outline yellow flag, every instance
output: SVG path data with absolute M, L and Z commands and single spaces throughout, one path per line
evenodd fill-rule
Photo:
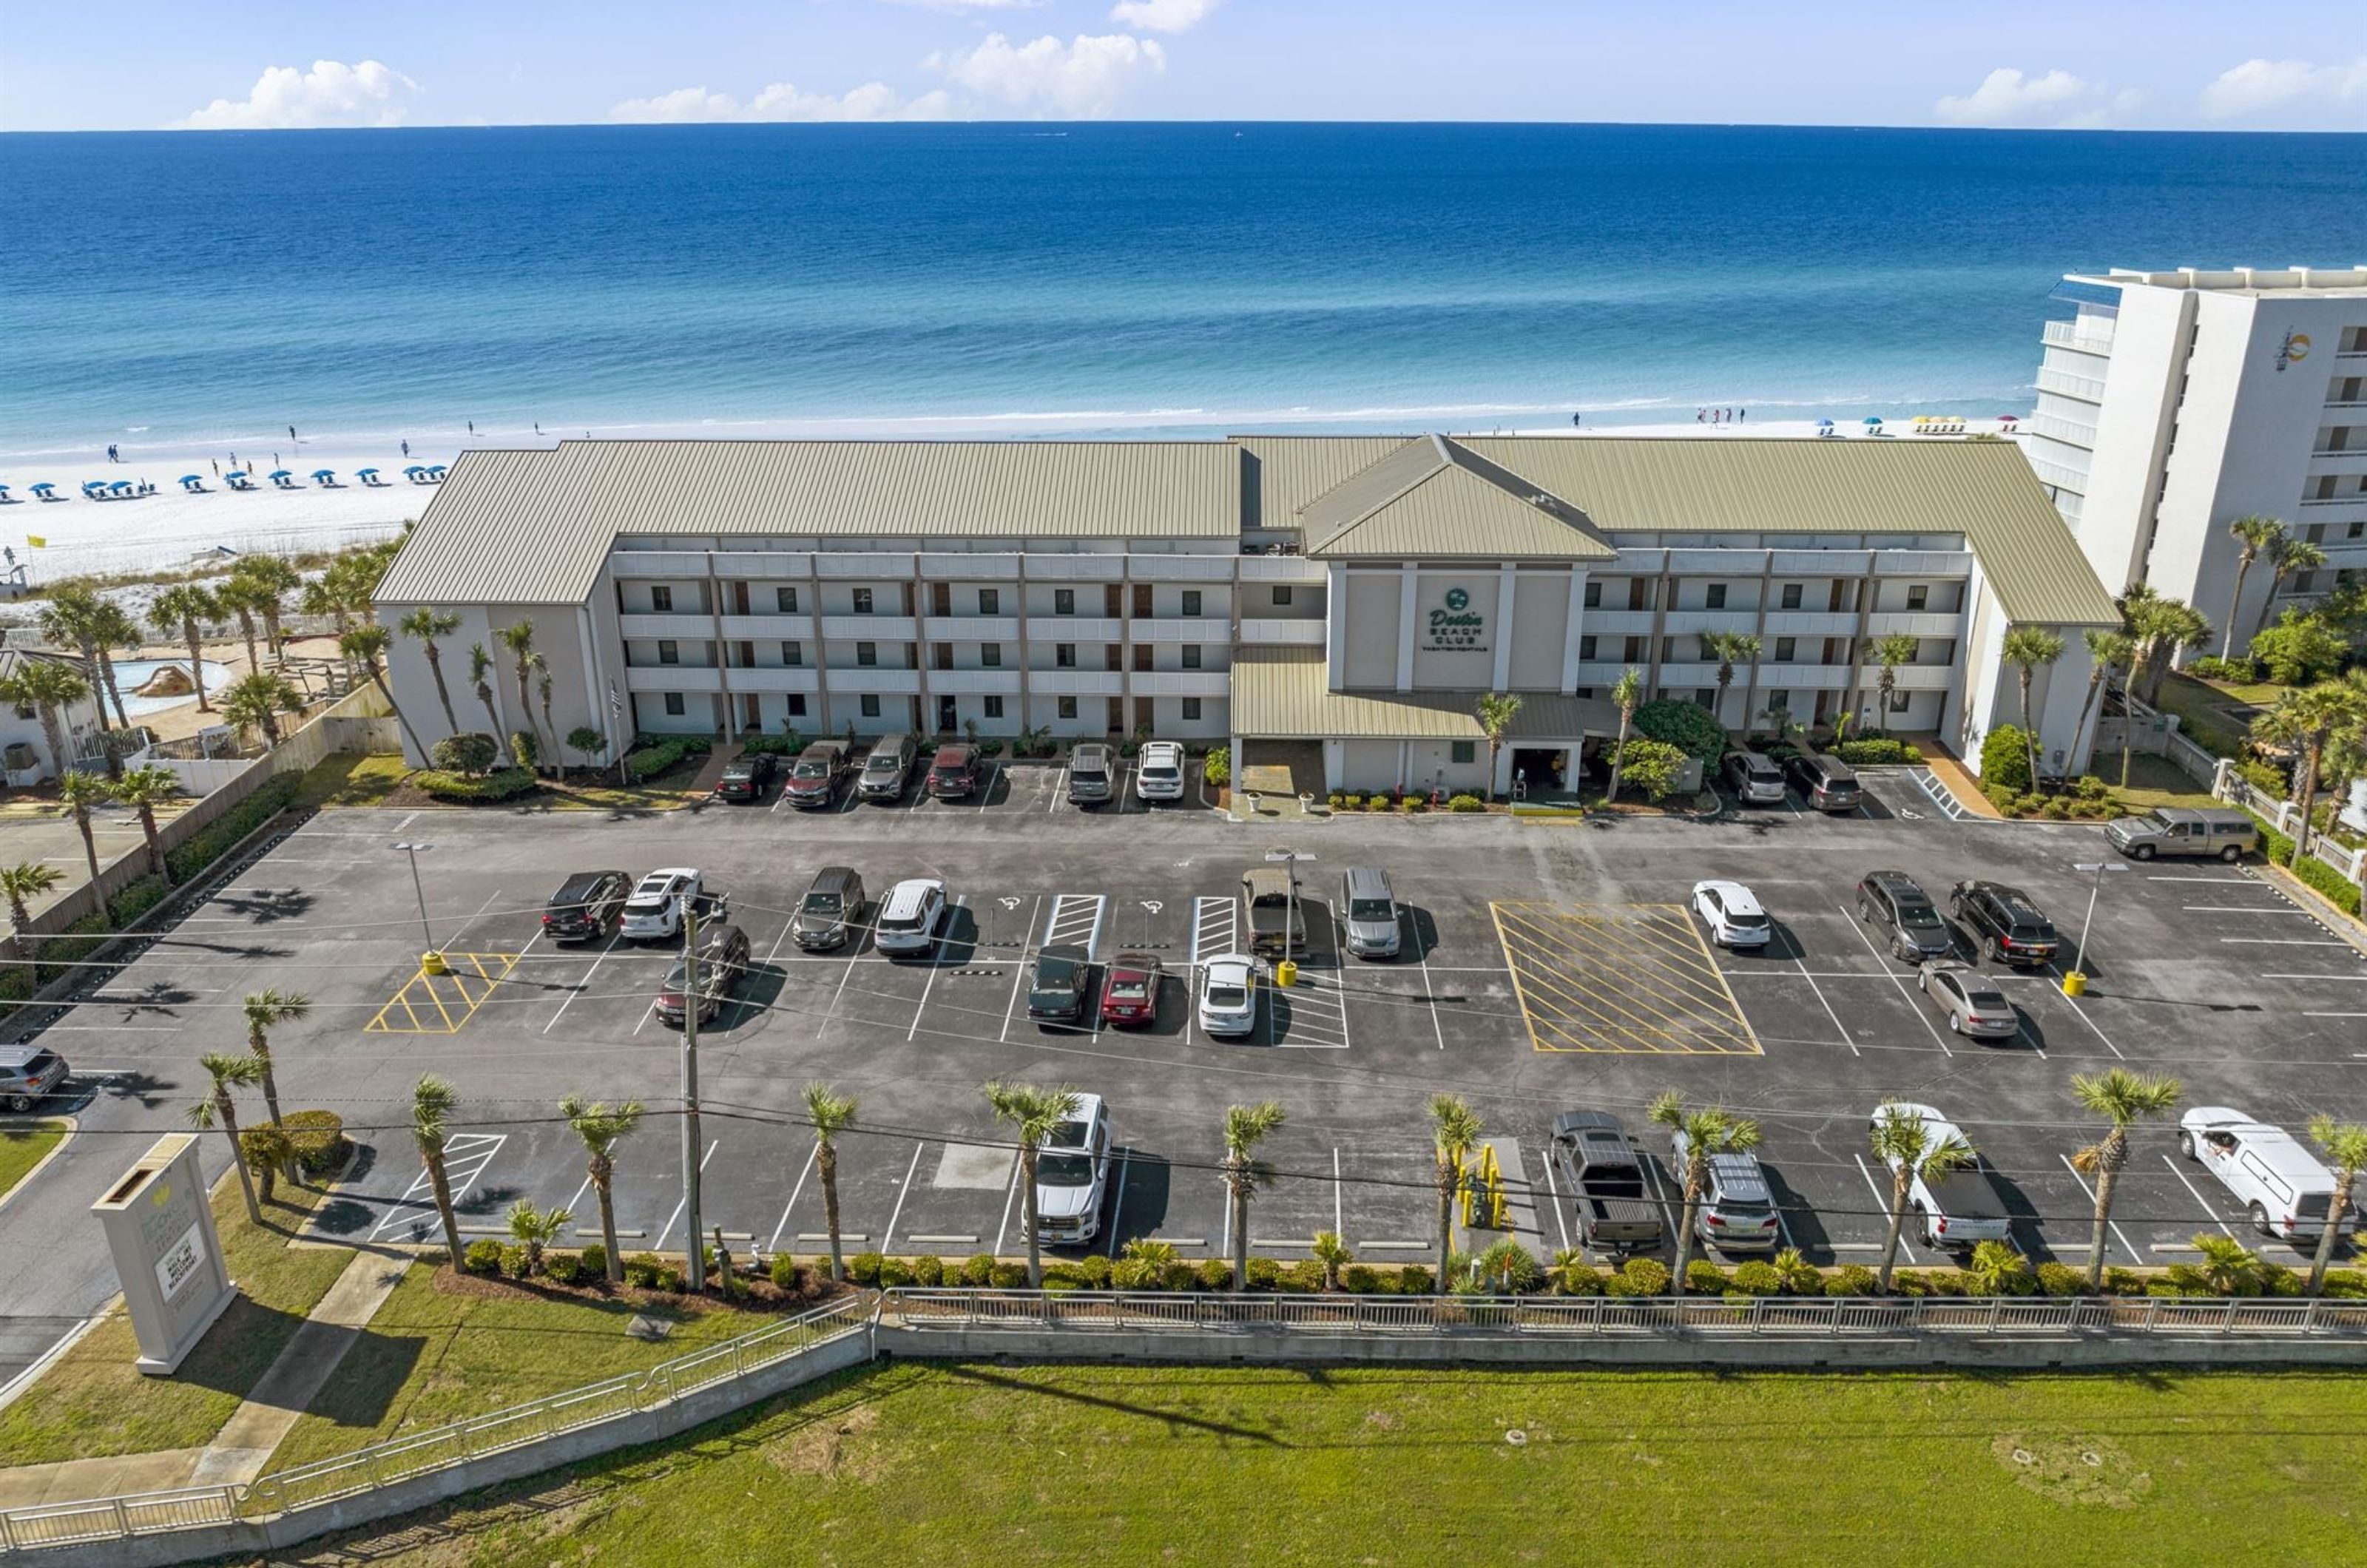
M 27 541 L 29 547 L 46 547 L 46 538 L 42 536 L 28 536 Z

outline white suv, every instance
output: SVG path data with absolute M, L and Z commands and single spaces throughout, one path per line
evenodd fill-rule
M 917 878 L 896 883 L 881 904 L 874 932 L 874 946 L 880 953 L 904 955 L 924 954 L 932 949 L 947 907 L 945 884 L 935 879 Z
M 1766 913 L 1748 886 L 1728 880 L 1712 879 L 1697 883 L 1693 889 L 1693 908 L 1710 928 L 1713 942 L 1730 949 L 1766 947 L 1772 936 L 1772 924 Z
M 689 867 L 654 870 L 641 879 L 624 906 L 620 933 L 629 940 L 651 940 L 674 937 L 680 933 L 684 908 L 697 898 L 701 888 L 701 873 Z
M 1136 778 L 1136 788 L 1138 798 L 1146 801 L 1180 800 L 1184 795 L 1184 748 L 1178 743 L 1168 741 L 1151 741 L 1144 744 L 1139 754 Z
M 2285 1239 L 2316 1241 L 2324 1231 L 2335 1183 L 2330 1174 L 2289 1132 L 2254 1121 L 2232 1107 L 2191 1108 L 2180 1120 L 2180 1150 L 2212 1172 L 2246 1208 L 2251 1224 L 2263 1235 Z M 2355 1228 L 2355 1213 L 2345 1213 L 2338 1234 L 2349 1234 Z

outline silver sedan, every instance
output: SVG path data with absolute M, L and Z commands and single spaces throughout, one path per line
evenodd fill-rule
M 1954 959 L 1933 959 L 1920 965 L 1920 987 L 1945 1013 L 1951 1031 L 1973 1039 L 2010 1039 L 2020 1030 L 2018 1016 L 2003 993 L 1979 970 Z

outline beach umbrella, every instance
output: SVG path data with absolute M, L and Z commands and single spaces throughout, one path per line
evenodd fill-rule
M 1862 421 L 1863 424 L 1868 427 L 1878 427 L 1885 422 L 1878 416 L 1867 416 Z
M 315 481 L 324 483 L 334 479 L 334 470 L 327 468 L 314 470 L 311 476 Z
M 1999 422 L 2007 424 L 2018 423 L 2019 416 L 2011 413 L 2007 413 L 1997 416 Z
M 432 465 L 426 470 L 431 477 L 440 479 L 447 470 L 445 465 Z
M 408 466 L 402 470 L 406 476 L 415 477 L 426 471 L 424 465 L 413 464 Z
M 375 479 L 380 470 L 374 467 L 367 467 L 357 470 L 357 477 L 366 481 Z
M 1826 417 L 1820 417 L 1815 423 L 1818 428 L 1832 428 L 1835 423 L 1832 419 Z
M 272 471 L 267 477 L 274 480 L 291 479 L 293 476 L 291 471 L 283 468 Z
M 180 476 L 178 482 L 186 485 L 202 483 L 201 476 L 195 474 Z
M 33 493 L 46 496 L 55 489 L 54 483 L 50 481 L 40 481 L 28 486 L 29 491 Z

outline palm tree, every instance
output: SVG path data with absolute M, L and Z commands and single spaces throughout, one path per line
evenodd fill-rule
M 1636 710 L 1641 704 L 1644 693 L 1644 680 L 1639 671 L 1631 667 L 1625 670 L 1611 689 L 1611 698 L 1620 714 L 1620 724 L 1612 763 L 1611 776 L 1605 797 L 1605 806 L 1614 803 L 1619 790 L 1621 762 Z
M 550 739 L 554 754 L 548 762 L 554 773 L 564 774 L 563 754 L 559 748 L 559 738 L 552 711 L 554 680 L 546 660 L 538 653 L 534 660 L 538 699 L 542 716 L 545 733 Z
M 262 1217 L 251 1173 L 248 1169 L 240 1138 L 233 1089 L 254 1086 L 263 1073 L 262 1064 L 251 1056 L 236 1056 L 209 1052 L 198 1058 L 212 1085 L 208 1095 L 191 1106 L 187 1114 L 191 1123 L 201 1130 L 219 1126 L 230 1144 L 250 1221 L 260 1226 Z
M 2279 520 L 2258 513 L 2237 518 L 2229 525 L 2229 533 L 2241 543 L 2238 568 L 2223 631 L 2219 656 L 2224 660 L 2231 655 L 2233 635 L 2246 580 L 2251 567 L 2263 551 L 2271 552 L 2272 560 L 2278 546 L 2290 538 L 2289 525 Z
M 805 1100 L 808 1116 L 816 1136 L 816 1165 L 821 1177 L 831 1256 L 831 1276 L 833 1281 L 844 1280 L 835 1136 L 854 1125 L 860 1105 L 855 1097 L 839 1095 L 819 1081 L 806 1085 Z M 1030 1223 L 1031 1253 L 1034 1244 L 1032 1219 Z
M 2182 601 L 2159 595 L 2142 583 L 2124 597 L 2124 622 L 2138 649 L 2132 679 L 2141 673 L 2145 687 L 2144 701 L 2156 703 L 2174 656 L 2181 649 L 2204 646 L 2213 631 L 2206 618 Z
M 493 667 L 493 660 L 481 644 L 472 644 L 470 649 L 470 675 L 476 695 L 488 713 L 489 733 L 499 742 L 501 736 L 501 722 L 490 677 Z
M 268 1035 L 270 1030 L 282 1022 L 299 1021 L 308 1016 L 311 1005 L 307 995 L 269 988 L 246 996 L 243 1004 L 243 1015 L 247 1026 L 249 1053 L 260 1065 L 259 1077 L 271 1122 L 277 1124 L 282 1120 L 273 1057 Z
M 457 614 L 439 612 L 430 607 L 421 606 L 411 612 L 397 625 L 400 633 L 421 642 L 449 733 L 459 734 L 458 723 L 440 661 L 441 654 L 437 639 L 456 632 L 461 623 Z
M 70 772 L 61 776 L 58 784 L 59 798 L 68 808 L 84 844 L 91 886 L 96 889 L 100 875 L 91 820 L 92 809 L 114 798 L 114 792 L 107 781 L 94 774 L 79 772 Z
M 0 897 L 6 897 L 20 948 L 31 963 L 31 983 L 36 989 L 43 978 L 37 947 L 29 931 L 30 918 L 28 908 L 29 900 L 46 896 L 64 881 L 63 874 L 55 867 L 37 863 L 24 863 L 0 868 Z
M 2101 689 L 2113 673 L 2128 665 L 2134 657 L 2135 644 L 2125 633 L 2117 630 L 2090 628 L 2082 632 L 2083 642 L 2090 657 L 2091 666 L 2090 681 L 2073 738 L 2072 756 L 2077 757 L 2091 714 L 2099 710 Z M 2124 721 L 2122 730 L 2123 747 L 2122 787 L 2126 788 L 2130 730 L 2133 724 Z
M 456 1270 L 459 1268 L 463 1253 L 446 1163 L 445 1150 L 449 1118 L 458 1101 L 457 1091 L 451 1084 L 428 1073 L 419 1079 L 413 1090 L 412 1135 L 431 1184 L 433 1197 L 446 1237 L 450 1261 Z
M 1048 1090 L 1033 1085 L 991 1080 L 981 1089 L 997 1119 L 1014 1125 L 1019 1156 L 1019 1178 L 1024 1192 L 1030 1289 L 1041 1289 L 1042 1280 L 1036 1176 L 1040 1150 L 1061 1124 L 1072 1118 L 1080 1105 L 1078 1093 L 1065 1086 Z
M 2038 739 L 2033 721 L 2032 694 L 2035 669 L 2041 665 L 2051 666 L 2066 652 L 2064 637 L 2044 627 L 2033 626 L 2010 626 L 2003 640 L 2003 659 L 2017 666 L 2021 712 L 2033 787 L 2036 787 L 2040 777 Z
M 1877 689 L 1881 732 L 1887 733 L 1898 668 L 1915 661 L 1920 651 L 1920 638 L 1905 634 L 1890 634 L 1872 639 L 1864 650 L 1865 660 L 1878 666 Z
M 263 621 L 266 639 L 277 658 L 281 645 L 281 615 L 286 596 L 302 587 L 302 575 L 284 558 L 267 554 L 255 554 L 243 557 L 232 570 L 232 577 L 253 586 L 252 605 Z
M 2169 1271 L 2175 1283 L 2182 1272 L 2213 1295 L 2226 1297 L 2257 1294 L 2264 1269 L 2259 1256 L 2232 1236 L 2203 1232 L 2192 1237 L 2192 1247 L 2203 1256 L 2199 1264 L 2174 1267 Z
M 2259 611 L 2254 630 L 2255 636 L 2269 624 L 2274 610 L 2275 601 L 2288 577 L 2318 570 L 2327 564 L 2327 555 L 2319 546 L 2310 541 L 2288 536 L 2271 547 L 2270 555 L 2273 570 L 2271 589 Z
M 125 771 L 110 788 L 115 799 L 136 811 L 143 834 L 151 874 L 169 880 L 168 863 L 161 841 L 156 818 L 157 806 L 182 795 L 185 787 L 178 773 L 162 765 L 151 764 Z
M 2183 1094 L 2180 1080 L 2166 1077 L 2144 1077 L 2117 1065 L 2100 1075 L 2072 1077 L 2073 1093 L 2086 1110 L 2107 1119 L 2110 1124 L 2102 1138 L 2071 1156 L 2076 1169 L 2095 1177 L 2094 1213 L 2088 1280 L 2091 1292 L 2101 1287 L 2105 1262 L 2109 1219 L 2118 1175 L 2127 1161 L 2129 1128 L 2135 1122 L 2170 1111 Z
M 1651 1121 L 1684 1135 L 1683 1213 L 1673 1279 L 1676 1294 L 1682 1295 L 1700 1209 L 1709 1187 L 1709 1161 L 1713 1155 L 1748 1152 L 1760 1145 L 1761 1132 L 1755 1121 L 1737 1117 L 1717 1106 L 1688 1111 L 1673 1089 L 1657 1098 L 1650 1107 Z
M 1523 699 L 1517 695 L 1500 693 L 1489 693 L 1479 696 L 1475 715 L 1488 746 L 1488 797 L 1495 798 L 1498 758 L 1511 726 L 1523 705 Z
M 282 713 L 300 713 L 305 705 L 302 694 L 287 678 L 272 671 L 256 671 L 233 681 L 223 690 L 222 716 L 241 729 L 260 734 L 268 746 L 276 747 L 281 739 L 277 720 Z
M 197 583 L 181 583 L 159 591 L 149 609 L 151 623 L 161 637 L 167 640 L 178 636 L 189 653 L 191 677 L 197 687 L 198 705 L 201 711 L 210 711 L 211 704 L 205 689 L 202 650 L 203 623 L 220 619 L 223 610 L 213 593 Z
M 1893 1171 L 1887 1229 L 1876 1288 L 1883 1293 L 1889 1292 L 1907 1211 L 1914 1184 L 1919 1179 L 1928 1182 L 1974 1165 L 1975 1150 L 1959 1135 L 1935 1142 L 1921 1118 L 1894 1103 L 1886 1103 L 1876 1114 L 1869 1132 L 1869 1149 Z
M 91 688 L 84 673 L 66 662 L 48 658 L 28 657 L 21 660 L 17 673 L 0 683 L 0 700 L 36 709 L 50 752 L 51 767 L 62 778 L 69 769 L 62 710 L 89 697 Z
M 330 617 L 340 637 L 352 627 L 352 615 L 349 602 L 342 591 L 333 570 L 304 584 L 299 598 L 300 608 L 308 615 Z
M 268 595 L 257 583 L 233 575 L 212 592 L 214 604 L 237 620 L 245 647 L 248 669 L 252 671 L 262 670 L 257 643 L 257 612 Z
M 67 581 L 52 590 L 49 603 L 40 613 L 38 625 L 43 637 L 55 645 L 74 647 L 80 654 L 87 679 L 95 681 L 99 673 L 98 595 L 85 584 Z M 96 705 L 97 727 L 102 735 L 109 728 L 104 698 Z M 60 772 L 63 770 L 63 758 L 59 758 Z
M 2313 1118 L 2309 1127 L 2310 1137 L 2324 1150 L 2334 1168 L 2335 1185 L 2307 1280 L 2307 1292 L 2314 1296 L 2320 1292 L 2343 1218 L 2350 1212 L 2358 1174 L 2367 1167 L 2367 1125 L 2336 1122 L 2332 1117 L 2322 1114 Z
M 338 637 L 341 654 L 361 666 L 368 679 L 385 699 L 415 753 L 425 759 L 425 749 L 394 696 L 385 678 L 383 657 L 391 637 L 383 626 L 367 626 L 346 631 Z
M 531 621 L 522 621 L 495 630 L 495 636 L 513 659 L 513 671 L 516 683 L 522 722 L 539 742 L 541 738 L 534 719 L 530 695 L 530 678 L 539 658 L 533 648 L 534 629 Z
M 512 1239 L 524 1247 L 526 1255 L 526 1273 L 530 1276 L 540 1271 L 545 1247 L 562 1235 L 574 1219 L 572 1212 L 561 1206 L 538 1211 L 529 1199 L 518 1198 L 505 1217 Z
M 1339 1289 L 1341 1269 L 1354 1260 L 1353 1252 L 1339 1233 L 1319 1229 L 1313 1235 L 1310 1251 L 1314 1258 L 1323 1268 L 1325 1290 Z
M 96 637 L 97 666 L 102 684 L 115 709 L 119 728 L 130 728 L 114 665 L 113 653 L 119 648 L 139 649 L 141 629 L 121 606 L 111 600 L 98 600 L 93 609 L 90 629 Z
M 1478 1143 L 1483 1130 L 1482 1119 L 1462 1097 L 1444 1093 L 1433 1095 L 1427 1106 L 1433 1131 L 1435 1188 L 1437 1201 L 1438 1272 L 1435 1288 L 1443 1294 L 1451 1283 L 1454 1201 L 1464 1182 L 1463 1161 L 1469 1149 Z
M 1249 1243 L 1249 1206 L 1251 1198 L 1272 1173 L 1254 1155 L 1259 1144 L 1283 1125 L 1287 1116 L 1281 1103 L 1270 1100 L 1252 1106 L 1232 1105 L 1227 1111 L 1223 1133 L 1225 1151 L 1221 1170 L 1228 1195 L 1232 1242 L 1233 1287 L 1237 1291 L 1245 1289 Z
M 1763 650 L 1763 642 L 1758 635 L 1736 631 L 1713 631 L 1701 634 L 1700 638 L 1704 650 L 1718 661 L 1716 682 L 1717 696 L 1716 712 L 1722 723 L 1727 693 L 1735 673 L 1734 665 L 1739 661 L 1756 662 Z
M 559 1112 L 583 1143 L 588 1156 L 587 1175 L 598 1203 L 607 1283 L 613 1286 L 622 1281 L 622 1268 L 616 1232 L 612 1189 L 617 1146 L 636 1130 L 644 1111 L 639 1101 L 627 1101 L 612 1106 L 601 1101 L 586 1102 L 581 1096 L 571 1094 L 559 1102 Z
M 2309 850 L 2320 767 L 2330 740 L 2338 732 L 2345 732 L 2361 718 L 2361 698 L 2356 688 L 2344 682 L 2327 681 L 2304 690 L 2284 692 L 2266 713 L 2255 719 L 2250 728 L 2255 738 L 2297 746 L 2303 754 L 2294 773 L 2295 795 L 2301 816 L 2294 835 L 2294 863 Z

